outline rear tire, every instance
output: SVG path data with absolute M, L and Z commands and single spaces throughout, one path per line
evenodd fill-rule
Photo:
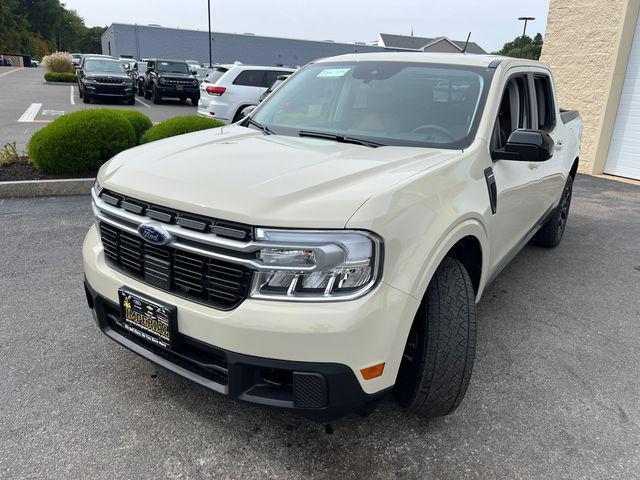
M 146 85 L 144 88 L 144 98 L 148 100 L 149 99 L 151 99 L 151 92 L 150 90 L 146 88 Z
M 127 99 L 127 104 L 130 105 L 135 105 L 135 97 L 131 97 L 133 98 Z
M 138 84 L 137 89 L 137 94 L 140 96 L 144 96 L 144 92 L 143 85 Z
M 546 248 L 555 248 L 561 241 L 566 227 L 571 203 L 572 193 L 573 177 L 570 175 L 567 179 L 560 202 L 549 219 L 545 223 L 538 231 L 532 239 L 533 244 Z
M 464 396 L 470 380 L 475 355 L 476 337 L 476 315 L 475 294 L 470 277 L 464 266 L 456 259 L 445 257 L 432 278 L 422 303 L 413 322 L 394 389 L 394 393 L 401 406 L 424 417 L 433 417 L 449 415 L 458 407 Z

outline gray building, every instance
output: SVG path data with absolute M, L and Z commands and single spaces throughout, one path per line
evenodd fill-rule
M 318 58 L 349 53 L 384 51 L 388 50 L 393 51 L 398 49 L 361 44 L 293 39 L 243 34 L 212 32 L 213 63 L 231 63 L 238 61 L 246 64 L 269 65 L 300 66 Z M 203 31 L 161 27 L 124 24 L 112 24 L 102 36 L 102 53 L 115 56 L 130 55 L 137 59 L 148 58 L 192 59 L 205 63 L 209 62 L 208 31 Z
M 244 34 L 212 32 L 211 37 L 214 63 L 231 63 L 238 61 L 245 64 L 266 65 L 300 66 L 318 58 L 349 53 L 362 53 L 380 51 L 420 51 L 439 52 L 460 51 L 464 42 L 452 41 L 445 37 L 429 38 L 397 35 L 381 34 L 376 44 L 352 43 L 344 43 L 283 38 Z M 110 26 L 102 36 L 102 52 L 117 57 L 123 55 L 138 58 L 193 59 L 205 64 L 209 62 L 208 32 L 204 31 L 117 23 Z M 474 43 L 469 43 L 468 53 L 485 53 L 482 49 Z
M 447 37 L 422 37 L 380 33 L 377 43 L 378 46 L 407 50 L 414 50 L 428 52 L 453 53 L 462 52 L 466 48 L 466 53 L 477 54 L 484 54 L 488 53 L 484 49 L 474 42 L 469 42 L 457 40 L 452 40 Z

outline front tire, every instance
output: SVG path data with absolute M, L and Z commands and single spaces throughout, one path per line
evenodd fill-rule
M 160 93 L 157 87 L 155 86 L 153 86 L 153 93 L 152 100 L 154 104 L 161 104 L 162 100 Z
M 83 103 L 87 104 L 91 103 L 91 98 L 86 94 L 84 94 L 82 99 L 83 101 Z
M 424 417 L 433 417 L 449 415 L 458 407 L 464 396 L 470 380 L 475 355 L 476 337 L 476 315 L 475 294 L 469 274 L 460 261 L 446 256 L 435 273 L 429 285 L 421 306 L 416 315 L 409 336 L 394 389 L 394 393 L 401 406 Z
M 552 248 L 557 246 L 561 241 L 566 227 L 571 203 L 572 193 L 573 178 L 570 174 L 565 184 L 560 202 L 549 219 L 545 223 L 538 231 L 532 239 L 533 244 L 546 248 Z

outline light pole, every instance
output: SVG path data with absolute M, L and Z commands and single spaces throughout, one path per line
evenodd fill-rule
M 535 17 L 519 17 L 518 20 L 520 21 L 524 21 L 524 27 L 523 32 L 520 49 L 520 57 L 524 56 L 523 55 L 523 50 L 526 32 L 527 25 L 528 21 L 532 21 L 535 20 Z
M 213 66 L 212 65 L 212 48 L 211 27 L 211 0 L 207 0 L 208 4 L 208 32 L 209 54 L 209 67 Z

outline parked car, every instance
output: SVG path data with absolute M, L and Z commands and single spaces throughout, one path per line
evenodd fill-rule
M 291 409 L 313 420 L 330 421 L 353 412 L 367 414 L 386 393 L 393 392 L 402 407 L 426 417 L 449 415 L 462 401 L 473 370 L 476 338 L 476 306 L 491 281 L 530 239 L 543 248 L 559 245 L 567 224 L 583 124 L 577 112 L 561 112 L 550 70 L 540 62 L 495 56 L 402 52 L 345 55 L 313 61 L 291 77 L 242 122 L 228 127 L 169 138 L 120 153 L 101 168 L 91 195 L 97 223 L 88 231 L 83 248 L 86 296 L 97 325 L 107 336 L 148 360 L 222 394 L 248 402 Z M 558 262 L 571 251 L 557 251 Z
M 134 80 L 136 91 L 138 95 L 143 96 L 144 94 L 144 75 L 147 69 L 147 61 L 138 61 L 133 64 L 132 68 L 129 73 Z
M 275 80 L 260 97 L 258 103 L 260 103 L 277 88 L 291 75 L 288 74 L 286 75 L 279 75 Z
M 195 60 L 186 60 L 185 62 L 192 70 L 196 68 L 200 68 L 202 66 L 201 63 Z
M 198 104 L 198 115 L 218 120 L 226 124 L 235 122 L 240 119 L 241 112 L 248 106 L 258 104 L 261 96 L 279 75 L 290 75 L 295 70 L 282 67 L 274 67 L 234 65 L 232 66 L 220 66 L 213 69 L 215 74 L 204 80 L 200 86 L 200 100 Z M 211 82 L 219 73 L 223 73 L 215 81 Z
M 119 60 L 125 69 L 126 70 L 131 70 L 133 66 L 135 63 L 135 59 L 129 58 L 124 57 L 126 58 L 121 57 Z
M 201 83 L 212 70 L 211 68 L 203 67 L 194 67 L 196 68 L 192 68 L 191 72 L 196 78 Z
M 126 101 L 130 105 L 135 104 L 135 96 L 134 81 L 131 77 L 125 70 L 121 62 L 112 58 L 106 58 L 99 56 L 84 56 L 77 71 L 79 94 L 84 103 L 89 103 L 93 100 L 98 99 L 110 99 Z
M 199 92 L 198 88 L 199 82 L 190 72 L 190 68 L 184 61 L 180 61 L 160 59 L 149 59 L 147 63 L 147 69 L 144 75 L 144 97 L 147 99 L 153 99 L 153 102 L 157 104 L 161 103 L 163 98 L 169 97 L 174 98 L 179 98 L 183 103 L 188 97 L 191 101 L 192 105 L 196 106 L 199 98 Z
M 31 59 L 31 67 L 35 68 L 39 67 L 40 61 L 33 59 Z
M 83 54 L 81 53 L 72 53 L 71 56 L 71 61 L 75 68 L 76 67 L 77 68 L 80 64 Z
M 11 58 L 7 56 L 1 55 L 0 56 L 0 66 L 8 66 L 8 67 L 12 66 L 13 63 Z

